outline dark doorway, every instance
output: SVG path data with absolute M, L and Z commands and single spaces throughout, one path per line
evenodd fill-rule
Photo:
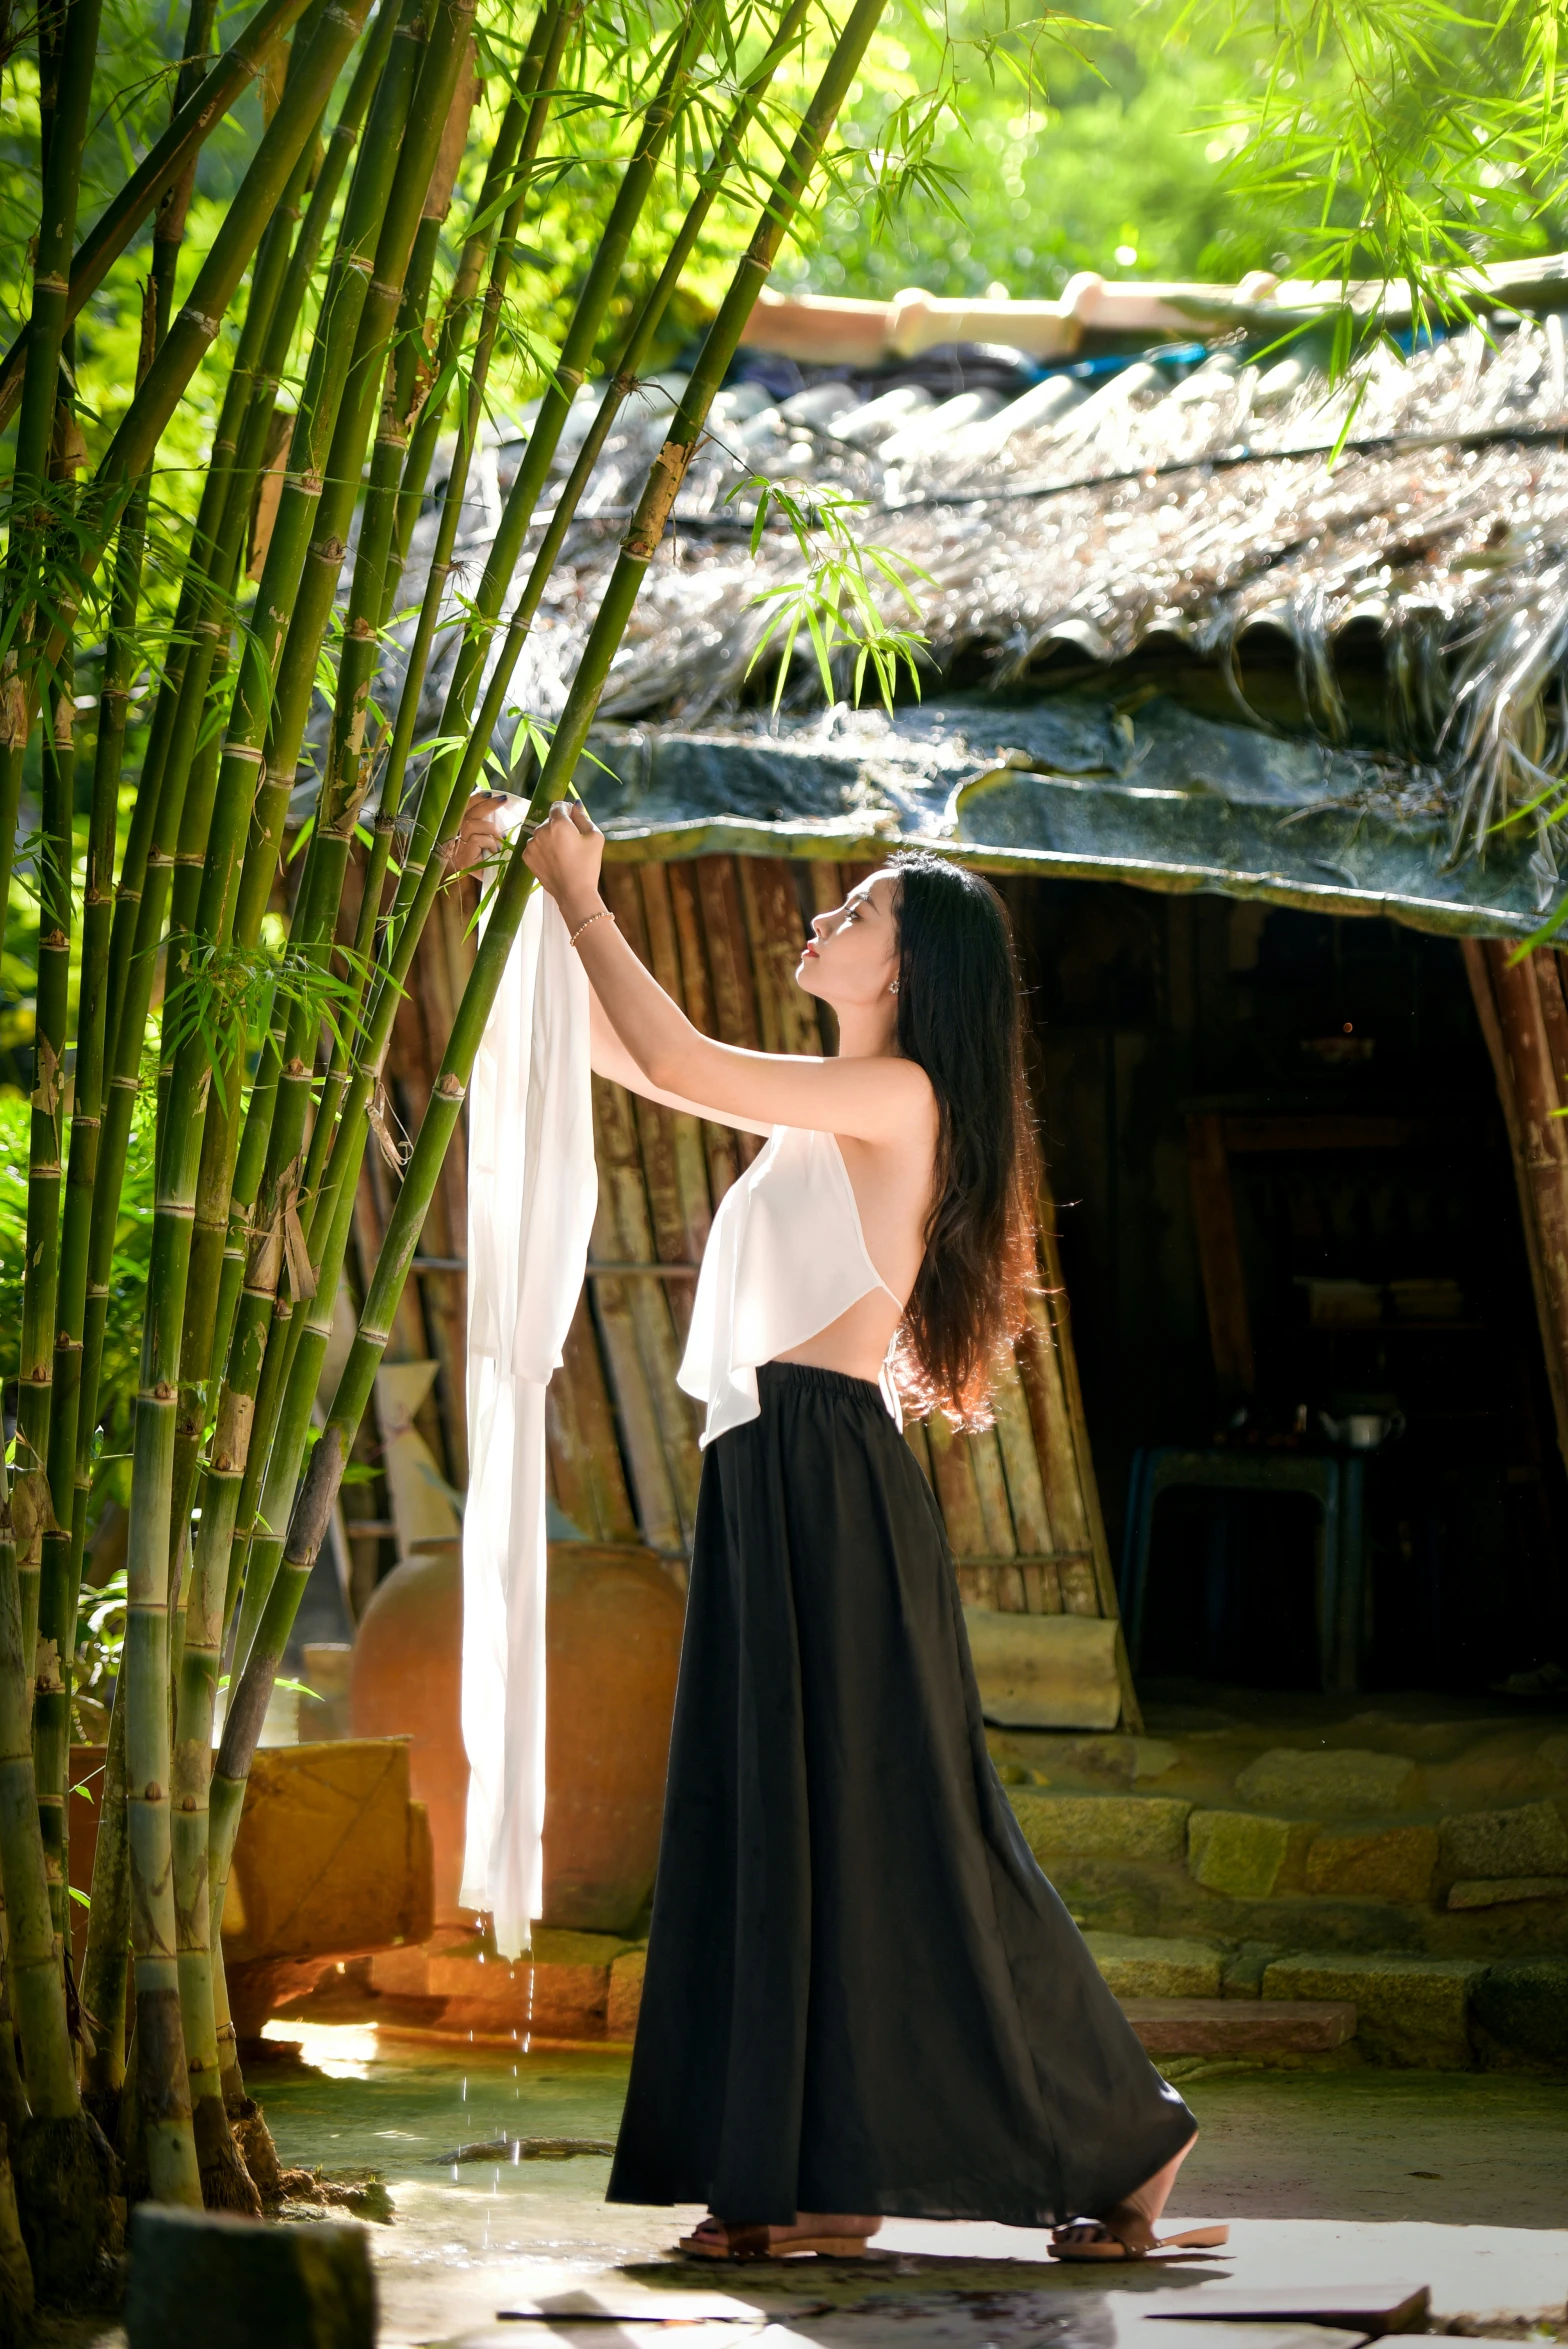
M 1349 1454 L 1353 1422 L 1381 1431 L 1357 1462 L 1365 1556 L 1354 1676 L 1362 1689 L 1484 1691 L 1568 1658 L 1568 1483 L 1558 1454 L 1506 1135 L 1458 944 L 1383 921 L 1333 918 L 1219 898 L 1166 898 L 1110 884 L 1009 883 L 1033 1006 L 1040 1108 L 1094 1452 L 1114 1551 L 1122 1541 L 1133 1462 L 1150 1447 Z M 1139 1678 L 1310 1689 L 1325 1670 L 1314 1514 L 1295 1493 L 1166 1492 L 1156 1504 Z

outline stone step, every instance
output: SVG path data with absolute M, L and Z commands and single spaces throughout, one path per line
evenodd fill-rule
M 1350 2000 L 1271 2000 L 1164 1997 L 1122 1997 L 1120 2005 L 1148 2053 L 1154 2058 L 1198 2055 L 1266 2057 L 1271 2055 L 1325 2053 L 1346 2043 L 1356 2034 L 1357 2007 Z
M 370 1967 L 371 1990 L 396 2005 L 402 2022 L 454 2035 L 504 2043 L 524 2036 L 535 2042 L 561 2041 L 570 2044 L 632 2038 L 640 1996 L 644 1950 L 615 1936 L 540 1928 L 535 1932 L 532 1956 L 509 1963 L 486 1949 L 478 1936 L 456 1932 L 440 1935 L 419 1948 L 377 1954 Z

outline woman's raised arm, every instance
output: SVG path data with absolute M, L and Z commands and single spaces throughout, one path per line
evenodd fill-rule
M 597 891 L 604 839 L 580 804 L 561 803 L 535 833 L 524 853 L 529 867 L 559 903 L 597 997 L 621 1045 L 646 1081 L 640 1089 L 727 1122 L 766 1131 L 779 1124 L 836 1132 L 879 1144 L 907 1136 L 912 1118 L 930 1114 L 933 1106 L 929 1079 L 911 1063 L 887 1055 L 831 1059 L 759 1053 L 725 1045 L 702 1034 L 648 972 L 618 929 Z
M 676 1110 L 688 1112 L 709 1121 L 764 1135 L 771 1130 L 759 1124 L 664 1090 L 652 1084 L 621 1041 L 590 983 L 590 1058 L 594 1072 L 644 1097 Z

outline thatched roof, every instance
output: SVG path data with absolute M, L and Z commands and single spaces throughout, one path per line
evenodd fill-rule
M 778 402 L 754 382 L 723 393 L 604 694 L 602 719 L 704 750 L 708 782 L 684 819 L 712 824 L 719 744 L 775 767 L 772 822 L 821 823 L 845 745 L 876 736 L 883 766 L 934 761 L 904 812 L 856 770 L 868 836 L 929 834 L 939 812 L 954 843 L 979 823 L 979 800 L 952 792 L 953 742 L 966 740 L 971 782 L 1010 751 L 1013 773 L 1072 775 L 1049 744 L 1030 752 L 1020 714 L 1069 690 L 1122 747 L 1099 761 L 1100 791 L 1076 781 L 1077 839 L 1160 865 L 1175 886 L 1245 884 L 1237 856 L 1312 892 L 1303 828 L 1327 819 L 1349 829 L 1321 875 L 1332 896 L 1398 898 L 1416 919 L 1518 930 L 1558 891 L 1550 812 L 1568 741 L 1568 343 L 1556 314 L 1470 329 L 1402 361 L 1384 354 L 1357 390 L 1334 393 L 1302 358 L 1255 366 L 1228 350 L 1058 371 L 1022 391 L 1004 353 L 970 355 L 971 388 L 949 399 L 907 380 L 891 389 L 829 381 Z M 919 623 L 929 640 L 926 702 L 963 696 L 938 759 L 930 714 L 838 723 L 838 747 L 823 738 L 820 686 L 802 665 L 787 697 L 789 742 L 767 747 L 767 680 L 746 675 L 767 617 L 756 594 L 801 568 L 789 535 L 770 530 L 757 562 L 748 553 L 746 480 L 756 472 L 845 488 L 864 499 L 863 536 L 931 574 Z M 513 688 L 513 701 L 547 718 L 559 705 L 622 529 L 679 387 L 649 385 L 604 453 Z M 1274 811 L 1272 861 L 1242 822 L 1200 854 L 1184 778 L 1208 766 L 1207 799 Z M 522 442 L 489 447 L 460 553 L 477 566 Z M 1065 802 L 1009 785 L 1010 854 L 1046 853 Z M 1128 800 L 1176 757 L 1159 799 Z M 1245 772 L 1262 764 L 1272 777 L 1260 799 Z M 679 820 L 679 787 L 657 809 Z M 1003 824 L 994 789 L 985 831 Z M 1386 845 L 1356 870 L 1374 834 Z

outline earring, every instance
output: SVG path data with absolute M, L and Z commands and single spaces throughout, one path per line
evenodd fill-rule
M 896 996 L 900 990 L 900 983 L 896 978 L 889 986 L 889 993 Z

